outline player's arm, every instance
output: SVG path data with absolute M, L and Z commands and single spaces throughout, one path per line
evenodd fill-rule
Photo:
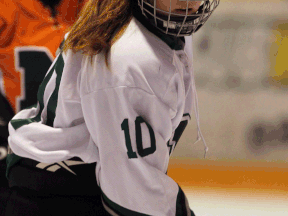
M 90 158 L 91 152 L 95 151 L 95 147 L 92 141 L 86 127 L 85 123 L 80 124 L 72 127 L 66 128 L 55 128 L 39 123 L 34 122 L 23 126 L 15 130 L 10 121 L 9 126 L 9 132 L 10 134 L 8 138 L 9 145 L 13 152 L 17 155 L 23 157 L 29 158 L 40 162 L 47 163 L 52 163 L 67 160 L 75 156 L 80 157 L 84 162 L 89 163 L 96 162 L 91 156 Z M 28 110 L 24 110 L 17 114 L 15 117 L 19 119 L 19 114 L 30 114 L 26 112 L 34 112 L 33 108 Z
M 15 154 L 19 156 L 29 158 L 40 162 L 49 163 L 57 162 L 69 159 L 75 156 L 80 157 L 84 162 L 89 163 L 95 162 L 94 158 L 90 157 L 96 148 L 91 139 L 85 123 L 80 124 L 67 128 L 55 128 L 44 124 L 41 117 L 44 104 L 43 99 L 43 94 L 38 93 L 38 106 L 29 109 L 25 109 L 17 113 L 9 123 L 9 136 L 8 141 L 10 147 Z M 50 71 L 54 66 L 57 67 L 59 57 L 63 54 L 59 54 L 50 67 L 43 82 L 45 83 L 46 78 L 49 77 Z M 65 65 L 70 65 L 74 58 L 63 57 L 65 60 Z M 63 70 L 69 70 L 64 65 Z
M 100 160 L 97 164 L 97 180 L 102 190 L 103 204 L 107 211 L 112 215 L 141 215 L 174 216 L 195 215 L 189 208 L 187 200 L 183 192 L 176 182 L 165 174 L 167 170 L 169 158 L 169 149 L 167 146 L 167 142 L 172 134 L 172 126 L 170 112 L 170 107 L 166 105 L 155 95 L 138 88 L 126 87 L 121 87 L 111 88 L 94 91 L 82 97 L 81 102 L 85 120 L 88 129 L 93 139 L 97 146 Z

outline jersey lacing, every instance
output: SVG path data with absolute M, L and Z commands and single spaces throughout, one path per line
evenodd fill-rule
M 203 141 L 205 153 L 204 151 L 204 158 L 206 158 L 206 154 L 207 154 L 209 148 L 208 147 L 202 134 L 200 127 L 199 113 L 198 106 L 198 98 L 195 84 L 194 73 L 192 69 L 192 83 L 193 103 L 195 116 L 197 124 L 197 131 L 198 129 L 197 135 L 197 139 L 195 143 L 193 144 L 195 144 L 202 139 Z
M 193 72 L 192 67 L 189 60 L 188 61 L 187 53 L 183 50 L 185 54 L 184 57 L 188 65 L 189 71 L 191 71 L 192 93 L 193 97 L 192 100 L 193 104 L 193 108 L 197 125 L 197 140 L 193 143 L 195 144 L 202 139 L 203 140 L 204 148 L 204 158 L 206 158 L 206 154 L 207 154 L 209 148 L 208 147 L 202 134 L 200 127 L 199 113 L 198 102 L 198 98 L 196 88 L 194 74 L 194 70 Z M 176 54 L 176 53 L 174 50 L 174 58 Z M 180 57 L 181 59 L 183 56 L 183 55 Z

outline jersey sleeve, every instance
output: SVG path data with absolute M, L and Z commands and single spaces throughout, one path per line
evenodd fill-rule
M 120 86 L 120 87 L 101 89 L 87 94 L 81 98 L 82 109 L 87 127 L 99 151 L 99 162 L 97 163 L 96 176 L 102 191 L 103 204 L 107 211 L 112 215 L 139 215 L 176 216 L 194 215 L 190 209 L 186 198 L 183 192 L 177 183 L 166 174 L 169 158 L 169 149 L 166 145 L 172 134 L 172 126 L 170 114 L 169 115 L 170 108 L 157 97 L 150 93 L 135 87 Z
M 75 59 L 66 56 L 62 57 L 62 54 L 59 54 L 54 61 L 48 71 L 40 87 L 37 96 L 38 100 L 37 107 L 22 110 L 15 115 L 9 123 L 8 127 L 9 131 L 8 143 L 14 154 L 23 157 L 28 158 L 45 163 L 53 163 L 70 159 L 76 156 L 80 158 L 87 163 L 92 163 L 96 161 L 94 152 L 98 150 L 92 140 L 85 123 L 84 119 L 68 127 L 55 127 L 52 125 L 47 124 L 47 108 L 47 104 L 49 105 L 48 99 L 50 98 L 44 95 L 52 95 L 51 91 L 54 92 L 53 88 L 46 87 L 50 81 L 52 83 L 57 81 L 52 79 L 55 72 L 59 74 L 66 71 L 70 71 L 69 63 Z M 66 62 L 67 67 L 64 67 L 64 58 Z M 54 108 L 56 109 L 56 105 L 52 104 Z M 53 113 L 51 108 L 49 113 Z M 51 121 L 54 121 L 52 116 Z
M 91 152 L 95 151 L 95 145 L 91 139 L 85 124 L 84 123 L 67 128 L 56 128 L 48 126 L 39 122 L 34 122 L 31 120 L 38 113 L 37 108 L 32 108 L 23 110 L 16 114 L 9 123 L 9 132 L 8 143 L 13 153 L 19 156 L 32 159 L 44 163 L 52 163 L 66 160 L 76 156 L 80 157 L 84 162 L 89 163 L 95 162 L 94 158 L 90 157 Z

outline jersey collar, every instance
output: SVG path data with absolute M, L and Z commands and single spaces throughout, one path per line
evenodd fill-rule
M 162 32 L 154 26 L 147 21 L 147 20 L 140 9 L 137 5 L 134 5 L 133 8 L 133 16 L 144 26 L 151 32 L 153 33 L 166 43 L 172 50 L 184 50 L 185 42 L 185 38 L 183 37 L 178 37 L 170 35 L 168 35 Z

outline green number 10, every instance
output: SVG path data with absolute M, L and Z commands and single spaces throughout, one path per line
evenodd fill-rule
M 138 154 L 142 157 L 152 154 L 156 151 L 156 141 L 154 132 L 151 126 L 140 116 L 136 118 L 135 123 L 136 140 L 137 150 Z M 129 128 L 128 119 L 124 119 L 121 125 L 122 130 L 124 131 L 128 158 L 132 159 L 133 158 L 137 158 L 137 156 L 136 152 L 134 152 L 132 148 L 130 135 L 129 130 Z M 150 138 L 151 142 L 151 146 L 147 148 L 143 149 L 142 136 L 141 124 L 144 123 L 145 123 L 149 130 Z

